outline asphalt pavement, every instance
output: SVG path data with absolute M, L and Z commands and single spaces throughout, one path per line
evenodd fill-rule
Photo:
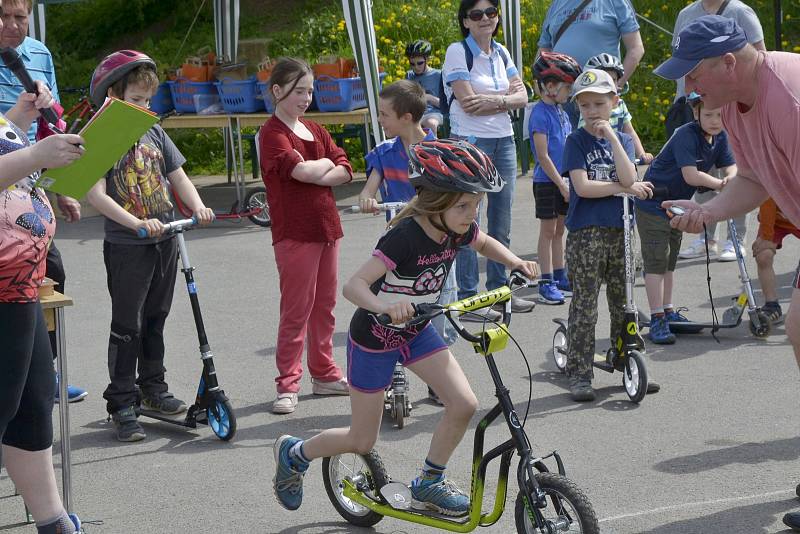
M 68 275 L 66 291 L 76 302 L 66 313 L 70 382 L 89 389 L 88 399 L 70 406 L 74 510 L 87 522 L 87 533 L 208 533 L 231 532 L 297 534 L 371 532 L 345 523 L 330 505 L 322 483 L 321 462 L 315 462 L 305 478 L 304 504 L 298 512 L 283 511 L 272 494 L 272 443 L 284 432 L 307 438 L 321 429 L 348 425 L 349 401 L 342 397 L 314 397 L 306 375 L 297 412 L 284 416 L 272 415 L 279 294 L 270 231 L 247 222 L 221 221 L 186 235 L 203 313 L 221 385 L 232 400 L 239 428 L 232 442 L 221 442 L 207 426 L 192 430 L 143 419 L 147 440 L 130 445 L 116 442 L 101 394 L 107 383 L 106 351 L 111 311 L 102 257 L 103 219 L 94 216 L 75 224 L 59 223 L 57 237 Z M 785 512 L 800 509 L 795 487 L 800 481 L 798 422 L 798 371 L 782 325 L 764 340 L 751 337 L 746 319 L 739 327 L 718 332 L 716 342 L 708 332 L 679 338 L 676 346 L 647 345 L 647 367 L 663 389 L 637 405 L 628 402 L 620 374 L 596 373 L 598 400 L 579 405 L 570 401 L 566 378 L 558 372 L 552 358 L 553 318 L 567 316 L 567 306 L 538 306 L 532 313 L 516 315 L 510 328 L 530 363 L 531 378 L 520 353 L 512 346 L 495 357 L 521 415 L 532 383 L 532 405 L 526 428 L 538 455 L 557 449 L 564 459 L 568 476 L 584 490 L 599 517 L 604 534 L 721 534 L 786 532 L 780 520 Z M 427 400 L 424 384 L 412 377 L 413 410 L 402 431 L 385 419 L 377 448 L 394 479 L 408 482 L 420 467 L 441 409 Z M 201 370 L 195 330 L 184 284 L 179 272 L 172 311 L 166 326 L 168 383 L 175 394 L 191 403 Z M 339 286 L 366 260 L 383 226 L 383 218 L 342 213 L 344 232 L 340 255 Z M 676 274 L 675 305 L 688 307 L 689 318 L 711 320 L 704 259 L 681 261 Z M 530 178 L 518 180 L 513 213 L 512 249 L 524 258 L 535 258 L 537 232 Z M 480 401 L 480 415 L 492 407 L 495 395 L 485 362 L 462 340 L 453 349 Z M 24 524 L 23 506 L 5 472 L 0 477 L 0 531 L 12 533 L 35 532 L 34 526 Z M 740 290 L 736 263 L 710 263 L 714 300 L 720 317 Z M 790 237 L 775 259 L 784 312 L 788 306 L 791 278 L 800 255 L 799 243 Z M 336 308 L 335 360 L 345 367 L 345 342 L 353 305 L 340 296 Z M 448 476 L 468 489 L 472 440 L 469 433 L 448 466 Z M 392 534 L 433 531 L 419 526 L 385 518 L 373 532 Z M 212 206 L 229 208 L 233 193 L 229 187 L 203 187 L 202 194 Z M 514 532 L 513 503 L 517 493 L 512 483 L 505 513 L 491 532 Z M 607 348 L 608 312 L 601 296 L 597 351 Z M 340 209 L 353 204 L 361 184 L 351 184 L 336 191 Z M 508 438 L 500 423 L 489 433 L 487 446 Z M 642 283 L 636 286 L 636 301 L 647 312 Z M 490 507 L 495 483 L 490 479 L 484 510 Z M 749 224 L 748 241 L 755 234 L 756 222 Z M 751 276 L 756 277 L 755 263 L 748 257 Z M 60 475 L 60 456 L 55 445 L 55 462 Z

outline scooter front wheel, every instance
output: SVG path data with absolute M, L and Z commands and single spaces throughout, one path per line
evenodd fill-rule
M 771 322 L 768 316 L 764 312 L 759 310 L 756 315 L 756 322 L 754 323 L 751 318 L 749 325 L 750 331 L 753 336 L 760 338 L 764 338 L 768 337 L 771 331 Z
M 380 456 L 374 450 L 365 455 L 350 453 L 324 458 L 322 464 L 324 485 L 328 496 L 335 509 L 345 520 L 354 525 L 362 527 L 369 527 L 378 523 L 384 517 L 343 496 L 343 480 L 348 477 L 362 492 L 375 501 L 381 501 L 380 488 L 391 481 Z
M 515 520 L 517 532 L 521 534 L 547 534 L 561 532 L 588 534 L 599 534 L 599 524 L 595 513 L 588 499 L 576 484 L 565 477 L 555 473 L 537 473 L 535 477 L 539 485 L 547 496 L 547 507 L 530 510 L 521 491 L 518 495 L 515 506 Z M 542 528 L 537 527 L 537 515 L 543 524 Z
M 256 187 L 249 192 L 245 198 L 243 205 L 245 211 L 254 213 L 248 217 L 254 224 L 264 227 L 270 227 L 272 224 L 269 208 L 267 201 L 267 195 L 265 187 Z
M 215 398 L 206 410 L 208 424 L 218 438 L 224 441 L 228 441 L 232 439 L 237 429 L 237 424 L 235 414 L 228 398 Z
M 567 361 L 567 330 L 563 325 L 559 325 L 554 335 L 552 348 L 553 350 L 553 358 L 557 367 L 562 373 L 565 372 Z
M 625 359 L 625 367 L 623 371 L 623 385 L 631 401 L 638 404 L 645 397 L 648 383 L 648 376 L 643 355 L 637 350 L 631 350 Z

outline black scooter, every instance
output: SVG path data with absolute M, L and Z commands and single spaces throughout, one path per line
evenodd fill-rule
M 193 275 L 193 268 L 190 263 L 183 233 L 197 224 L 197 220 L 193 218 L 175 221 L 166 225 L 165 233 L 176 234 L 182 266 L 198 336 L 200 353 L 203 366 L 195 401 L 188 409 L 186 416 L 182 421 L 141 407 L 141 399 L 137 399 L 136 411 L 138 415 L 189 428 L 196 428 L 198 423 L 209 425 L 219 440 L 228 441 L 232 439 L 237 429 L 235 414 L 228 398 L 219 386 L 213 360 L 213 355 L 206 335 L 197 294 L 197 288 Z M 139 237 L 143 238 L 148 235 L 144 229 L 139 229 Z

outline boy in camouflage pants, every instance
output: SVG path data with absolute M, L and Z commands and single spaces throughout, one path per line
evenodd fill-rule
M 570 178 L 570 198 L 566 226 L 569 232 L 566 244 L 566 257 L 573 294 L 569 312 L 568 349 L 566 372 L 570 380 L 570 393 L 574 401 L 590 401 L 596 399 L 591 383 L 593 376 L 592 365 L 595 348 L 595 327 L 597 319 L 597 300 L 601 284 L 606 282 L 608 304 L 611 317 L 611 338 L 615 338 L 623 325 L 625 271 L 624 267 L 623 200 L 615 194 L 628 193 L 643 199 L 652 197 L 652 185 L 647 182 L 638 182 L 634 165 L 634 147 L 630 136 L 614 129 L 609 122 L 610 115 L 618 100 L 616 86 L 609 74 L 601 70 L 587 69 L 573 83 L 573 96 L 585 121 L 584 126 L 571 133 L 565 143 L 561 173 Z

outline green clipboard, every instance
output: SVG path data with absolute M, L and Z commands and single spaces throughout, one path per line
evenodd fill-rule
M 104 104 L 79 133 L 85 140 L 84 146 L 85 152 L 83 156 L 69 165 L 60 168 L 43 170 L 36 185 L 53 192 L 78 199 L 83 198 L 86 194 L 129 150 L 159 119 L 155 113 L 130 103 L 114 98 L 108 98 Z

